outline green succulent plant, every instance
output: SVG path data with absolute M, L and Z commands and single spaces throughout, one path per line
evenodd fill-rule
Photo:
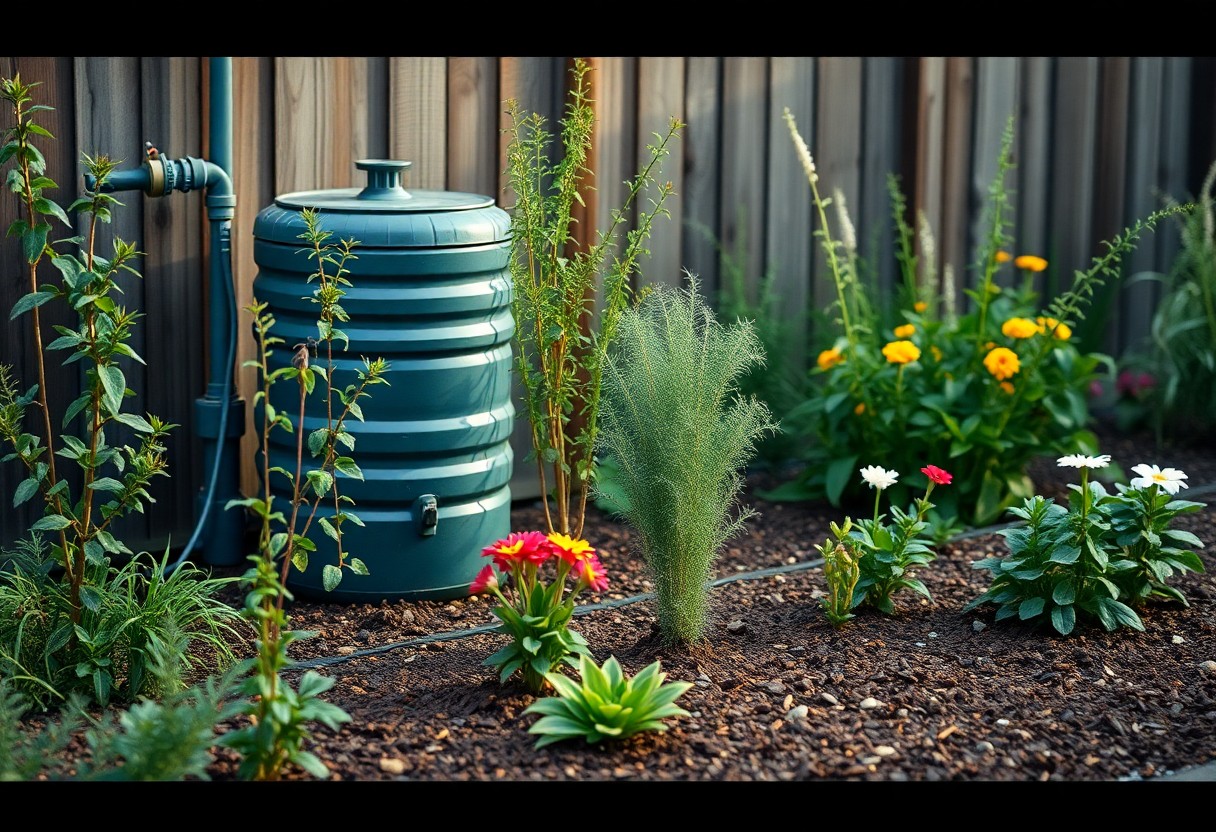
M 624 738 L 643 731 L 665 732 L 669 727 L 662 721 L 667 718 L 689 716 L 689 712 L 673 703 L 693 685 L 686 682 L 665 682 L 667 674 L 660 671 L 660 662 L 656 661 L 631 678 L 624 674 L 617 659 L 612 655 L 600 668 L 590 657 L 581 656 L 581 686 L 558 673 L 549 672 L 545 676 L 557 692 L 556 696 L 543 698 L 532 704 L 523 713 L 539 713 L 543 717 L 529 728 L 529 733 L 541 735 L 535 747 L 540 748 L 559 741 L 581 736 L 590 744 L 609 738 Z

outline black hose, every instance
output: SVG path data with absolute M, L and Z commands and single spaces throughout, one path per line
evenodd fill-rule
M 225 290 L 230 321 L 228 350 L 224 370 L 223 391 L 221 395 L 221 408 L 215 452 L 203 506 L 192 534 L 181 554 L 165 570 L 166 575 L 170 574 L 182 565 L 196 547 L 212 511 L 218 478 L 223 458 L 222 449 L 227 433 L 230 400 L 232 395 L 232 383 L 233 367 L 236 357 L 238 321 L 231 258 L 231 220 L 214 221 L 215 232 L 220 234 L 222 256 L 218 257 L 222 283 Z

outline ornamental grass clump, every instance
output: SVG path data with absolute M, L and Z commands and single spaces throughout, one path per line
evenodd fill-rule
M 1177 573 L 1205 570 L 1194 550 L 1205 545 L 1193 533 L 1170 526 L 1178 515 L 1203 509 L 1205 504 L 1173 498 L 1185 485 L 1186 474 L 1176 469 L 1144 464 L 1132 466 L 1137 475 L 1128 485 L 1116 484 L 1116 494 L 1109 494 L 1100 482 L 1090 480 L 1089 472 L 1110 465 L 1110 455 L 1071 454 L 1058 459 L 1059 466 L 1081 469 L 1080 484 L 1072 484 L 1068 508 L 1037 495 L 1009 511 L 1026 525 L 1001 531 L 1009 551 L 1005 557 L 992 557 L 973 562 L 971 567 L 988 571 L 993 578 L 987 591 L 964 607 L 964 611 L 989 603 L 997 605 L 996 620 L 1011 618 L 1051 626 L 1062 635 L 1073 633 L 1079 618 L 1095 619 L 1108 632 L 1124 626 L 1143 631 L 1140 615 L 1154 597 L 1189 605 L 1182 593 L 1166 582 Z
M 766 406 L 755 398 L 738 395 L 739 380 L 751 367 L 763 364 L 764 356 L 752 324 L 747 321 L 721 325 L 699 294 L 699 281 L 690 274 L 687 290 L 658 286 L 639 305 L 622 312 L 616 349 L 609 356 L 605 371 L 600 448 L 614 457 L 619 469 L 615 483 L 629 501 L 622 518 L 639 533 L 641 552 L 654 578 L 660 628 L 667 641 L 689 643 L 702 637 L 706 624 L 709 571 L 724 541 L 741 532 L 753 511 L 745 506 L 734 512 L 743 483 L 740 471 L 753 456 L 757 440 L 777 429 Z
M 1118 275 L 1120 262 L 1159 221 L 1192 206 L 1177 206 L 1153 213 L 1114 238 L 1086 271 L 1076 271 L 1070 289 L 1043 307 L 1033 289 L 1034 279 L 1048 268 L 1048 261 L 1034 254 L 1011 255 L 1010 202 L 1005 182 L 1012 168 L 1013 122 L 1007 124 L 986 206 L 987 230 L 974 255 L 972 287 L 963 289 L 970 308 L 955 309 L 955 264 L 937 265 L 930 225 L 920 216 L 920 246 L 905 216 L 907 206 L 896 178 L 889 179 L 896 236 L 895 250 L 902 277 L 901 300 L 892 316 L 865 299 L 876 291 L 862 284 L 864 271 L 832 232 L 813 161 L 790 112 L 785 115 L 796 150 L 808 177 L 818 222 L 814 232 L 825 252 L 836 295 L 832 308 L 837 327 L 819 353 L 810 396 L 783 417 L 785 428 L 806 438 L 806 466 L 796 478 L 763 495 L 773 499 L 864 500 L 862 485 L 852 475 L 863 455 L 880 457 L 897 470 L 915 471 L 924 457 L 946 461 L 955 473 L 952 491 L 941 496 L 934 524 L 990 524 L 1008 507 L 1035 492 L 1026 468 L 1037 455 L 1059 455 L 1078 448 L 1096 454 L 1097 438 L 1089 431 L 1088 390 L 1106 356 L 1080 353 L 1073 334 L 1098 285 Z M 902 506 L 928 482 L 915 472 L 892 487 L 891 499 Z
M 574 655 L 589 655 L 586 639 L 567 626 L 573 614 L 575 598 L 584 590 L 605 591 L 609 584 L 606 572 L 595 549 L 585 540 L 572 538 L 562 533 L 516 532 L 484 548 L 481 555 L 493 558 L 493 565 L 484 566 L 470 586 L 470 594 L 493 593 L 500 603 L 492 612 L 502 622 L 496 631 L 512 636 L 512 642 L 486 659 L 483 664 L 497 668 L 503 684 L 518 671 L 531 692 L 539 692 L 545 686 L 548 674 L 563 663 L 575 665 Z M 546 584 L 542 569 L 547 562 L 555 564 L 555 577 Z M 568 579 L 573 585 L 567 594 Z

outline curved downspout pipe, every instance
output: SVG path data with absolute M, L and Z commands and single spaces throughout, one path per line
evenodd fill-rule
M 139 168 L 113 173 L 101 187 L 102 191 L 140 190 L 150 197 L 159 197 L 175 191 L 205 190 L 210 233 L 209 304 L 210 312 L 208 378 L 205 394 L 195 401 L 195 425 L 203 443 L 203 469 L 208 477 L 197 498 L 196 525 L 185 548 L 167 570 L 177 569 L 202 541 L 204 561 L 214 565 L 234 565 L 244 560 L 244 514 L 223 510 L 229 500 L 240 499 L 240 438 L 244 431 L 244 401 L 236 396 L 233 378 L 237 337 L 237 315 L 231 256 L 231 230 L 236 200 L 229 171 L 232 164 L 232 90 L 230 57 L 210 58 L 209 130 L 211 161 L 189 156 L 174 160 L 163 158 L 149 141 L 146 160 Z M 86 188 L 93 190 L 97 184 L 90 175 L 85 177 Z

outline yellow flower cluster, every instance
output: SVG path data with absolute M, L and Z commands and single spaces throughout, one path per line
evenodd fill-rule
M 916 331 L 916 327 L 912 324 L 905 324 L 905 325 L 894 327 L 894 336 L 899 339 L 909 339 Z
M 1014 264 L 1016 268 L 1038 273 L 1043 271 L 1048 267 L 1048 261 L 1041 257 L 1033 255 L 1021 255 L 1014 260 Z
M 817 364 L 820 369 L 825 371 L 841 363 L 845 360 L 843 353 L 835 347 L 821 351 L 817 358 Z
M 1019 339 L 1025 339 L 1042 332 L 1042 328 L 1029 319 L 1020 317 L 1015 317 L 1007 320 L 1002 326 L 1002 333 L 1008 337 Z
M 1053 332 L 1056 338 L 1062 340 L 1067 340 L 1071 338 L 1073 333 L 1069 326 L 1060 322 L 1056 319 L 1048 317 L 1037 317 L 1036 321 L 1038 325 L 1036 330 L 1041 334 L 1045 334 L 1048 332 Z
M 907 340 L 897 340 L 888 343 L 882 349 L 882 353 L 889 363 L 896 364 L 905 364 L 917 361 L 921 355 L 920 349 L 913 343 Z
M 1020 370 L 1020 363 L 1017 355 L 1014 351 L 1004 347 L 994 347 L 985 357 L 983 362 L 987 370 L 1000 382 L 1010 378 Z

